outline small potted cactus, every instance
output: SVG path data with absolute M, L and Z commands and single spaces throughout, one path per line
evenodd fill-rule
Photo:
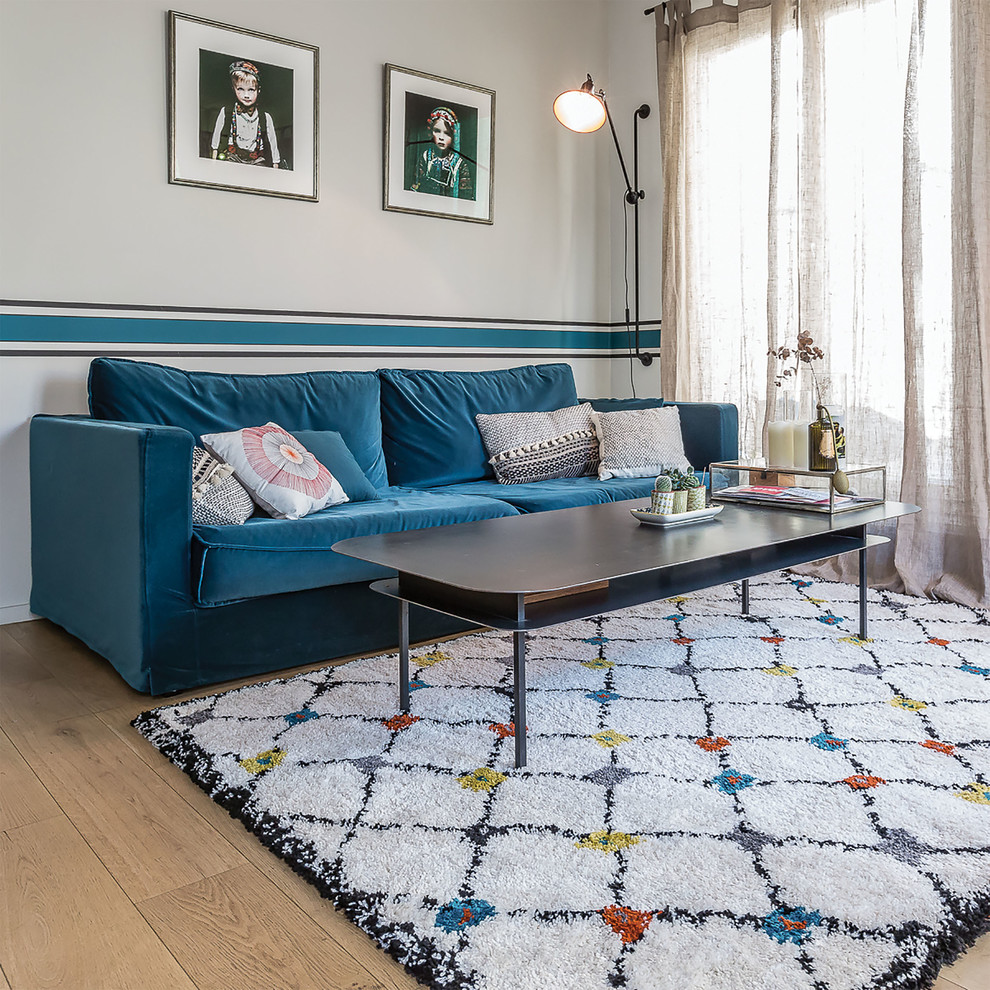
M 671 514 L 674 510 L 674 496 L 672 479 L 666 474 L 661 474 L 656 478 L 652 494 L 650 512 L 658 514 Z
M 678 471 L 676 477 L 672 479 L 674 486 L 674 508 L 673 510 L 675 514 L 687 511 L 687 501 L 688 497 L 687 480 L 685 476 Z
M 706 490 L 696 475 L 692 473 L 685 479 L 685 483 L 687 491 L 687 500 L 686 511 L 697 511 L 705 508 L 706 498 Z
M 679 469 L 671 469 L 667 474 L 671 481 L 674 493 L 673 502 L 673 510 L 674 514 L 685 512 L 687 508 L 688 490 L 690 482 L 696 482 L 693 472 L 682 473 Z

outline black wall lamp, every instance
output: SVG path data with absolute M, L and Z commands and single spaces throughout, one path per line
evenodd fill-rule
M 590 133 L 598 130 L 608 121 L 626 186 L 625 201 L 633 207 L 634 227 L 634 302 L 635 354 L 645 367 L 651 365 L 655 356 L 640 351 L 639 256 L 639 227 L 638 210 L 640 201 L 645 197 L 644 191 L 639 188 L 638 171 L 638 122 L 650 115 L 650 106 L 644 103 L 634 111 L 634 139 L 633 182 L 629 177 L 603 89 L 595 90 L 591 74 L 580 88 L 562 93 L 554 101 L 553 112 L 560 123 L 577 133 Z M 628 306 L 626 312 L 626 323 L 630 322 Z

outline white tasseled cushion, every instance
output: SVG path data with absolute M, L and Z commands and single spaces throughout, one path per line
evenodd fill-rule
M 192 519 L 195 524 L 218 525 L 238 525 L 244 522 L 253 514 L 255 506 L 248 492 L 233 476 L 233 468 L 201 447 L 195 447 L 193 452 L 192 469 Z
M 490 414 L 478 414 L 475 418 L 496 477 L 501 484 L 513 484 L 534 482 L 555 478 L 583 476 L 596 473 L 598 465 L 598 439 L 591 420 L 591 403 L 584 404 L 548 411 Z

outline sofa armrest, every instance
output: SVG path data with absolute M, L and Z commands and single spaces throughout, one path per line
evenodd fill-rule
M 686 457 L 697 471 L 707 470 L 709 464 L 715 461 L 738 459 L 738 409 L 733 403 L 683 402 L 667 402 L 659 398 L 643 398 L 631 399 L 600 398 L 579 400 L 590 402 L 595 410 L 605 412 L 676 405 L 679 413 Z
M 154 651 L 171 642 L 175 647 L 188 630 L 186 617 L 191 606 L 190 576 L 192 435 L 180 428 L 94 420 L 87 417 L 37 415 L 30 425 L 32 611 L 56 622 L 112 662 L 126 680 L 140 691 L 154 690 L 148 673 Z

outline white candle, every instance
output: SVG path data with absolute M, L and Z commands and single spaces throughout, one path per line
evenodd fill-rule
M 788 422 L 781 421 L 768 423 L 768 466 L 791 467 L 794 463 L 793 434 L 792 425 Z
M 809 466 L 809 443 L 808 424 L 802 420 L 791 423 L 793 456 L 792 467 L 807 470 Z

